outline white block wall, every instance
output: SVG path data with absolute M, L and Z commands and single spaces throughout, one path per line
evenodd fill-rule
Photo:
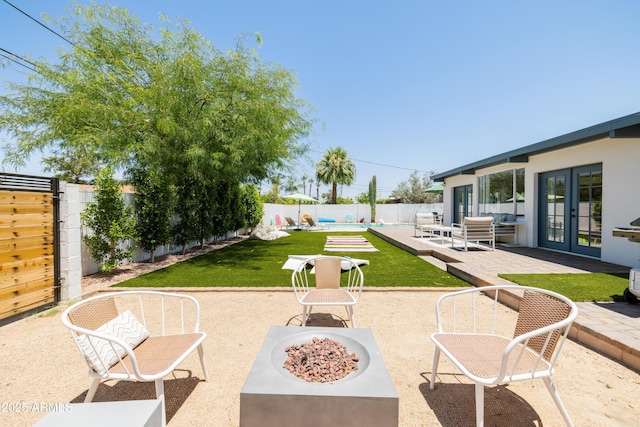
M 60 295 L 62 302 L 81 297 L 82 293 L 81 281 L 82 277 L 81 234 L 81 226 L 80 213 L 82 209 L 82 205 L 79 199 L 79 186 L 75 184 L 71 184 L 64 182 L 60 182 L 60 207 L 59 211 L 60 243 L 60 277 L 61 291 Z

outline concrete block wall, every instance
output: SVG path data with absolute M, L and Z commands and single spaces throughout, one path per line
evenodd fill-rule
M 60 182 L 60 207 L 59 211 L 60 245 L 60 268 L 61 300 L 66 301 L 81 297 L 82 291 L 81 284 L 82 274 L 81 237 L 81 226 L 80 213 L 82 209 L 82 205 L 79 198 L 79 186 L 75 184 L 71 184 L 64 182 Z

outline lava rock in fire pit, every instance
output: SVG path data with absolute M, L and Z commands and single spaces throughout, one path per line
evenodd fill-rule
M 359 357 L 354 353 L 349 353 L 346 347 L 336 341 L 327 338 L 321 339 L 314 336 L 311 342 L 298 345 L 291 345 L 285 349 L 288 356 L 284 363 L 283 367 L 297 377 L 309 382 L 332 382 L 343 378 L 353 371 L 358 369 L 358 365 Z

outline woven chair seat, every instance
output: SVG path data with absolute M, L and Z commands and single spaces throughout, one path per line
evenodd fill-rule
M 320 304 L 337 303 L 341 304 L 348 303 L 355 303 L 354 299 L 348 291 L 341 289 L 315 289 L 309 291 L 302 300 L 302 302 L 312 304 Z
M 434 334 L 432 339 L 438 342 L 462 365 L 474 376 L 487 379 L 496 378 L 499 374 L 505 349 L 512 339 L 494 335 L 470 334 Z M 550 365 L 545 361 L 540 361 L 538 355 L 526 350 L 518 360 L 520 350 L 511 352 L 507 364 L 507 375 L 525 374 L 534 372 L 542 372 L 548 370 Z
M 153 336 L 148 338 L 134 349 L 134 353 L 136 357 L 141 375 L 156 375 L 170 369 L 182 355 L 188 352 L 190 348 L 197 346 L 206 336 L 204 333 L 187 333 L 189 334 L 158 336 Z M 124 357 L 122 361 L 113 366 L 109 371 L 114 374 L 126 374 L 125 366 L 128 372 L 133 372 L 131 361 L 129 357 Z

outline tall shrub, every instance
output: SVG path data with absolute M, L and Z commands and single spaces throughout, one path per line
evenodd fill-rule
M 96 186 L 95 203 L 87 205 L 81 216 L 84 225 L 91 230 L 90 234 L 83 236 L 83 240 L 89 248 L 94 259 L 100 266 L 101 271 L 111 271 L 119 264 L 126 259 L 133 260 L 133 253 L 132 248 L 121 248 L 119 243 L 135 238 L 135 221 L 132 208 L 126 205 L 118 181 L 114 178 L 112 169 L 105 168 L 96 176 Z
M 256 186 L 252 184 L 248 184 L 243 187 L 242 196 L 242 204 L 244 207 L 244 226 L 250 228 L 255 228 L 260 222 L 264 214 L 264 206 L 260 198 L 259 192 Z
M 218 237 L 224 234 L 232 228 L 232 220 L 233 214 L 231 206 L 231 197 L 230 197 L 232 185 L 224 181 L 218 181 L 208 189 L 211 191 L 210 198 L 210 203 L 208 207 L 211 219 L 211 234 L 216 244 L 218 241 Z
M 186 252 L 187 244 L 198 239 L 200 227 L 199 216 L 201 201 L 201 196 L 197 182 L 193 177 L 186 174 L 180 178 L 176 188 L 176 204 L 175 211 L 180 221 L 172 228 L 172 234 L 174 243 L 181 246 L 183 255 Z
M 243 188 L 238 183 L 234 183 L 230 189 L 229 193 L 230 219 L 230 231 L 237 231 L 246 227 L 246 208 L 243 202 Z
M 146 168 L 137 168 L 130 171 L 130 177 L 136 191 L 134 196 L 136 216 L 136 228 L 139 244 L 143 250 L 150 253 L 150 263 L 155 262 L 155 251 L 158 246 L 165 245 L 171 241 L 171 234 L 174 199 L 172 189 L 165 181 L 159 172 Z

